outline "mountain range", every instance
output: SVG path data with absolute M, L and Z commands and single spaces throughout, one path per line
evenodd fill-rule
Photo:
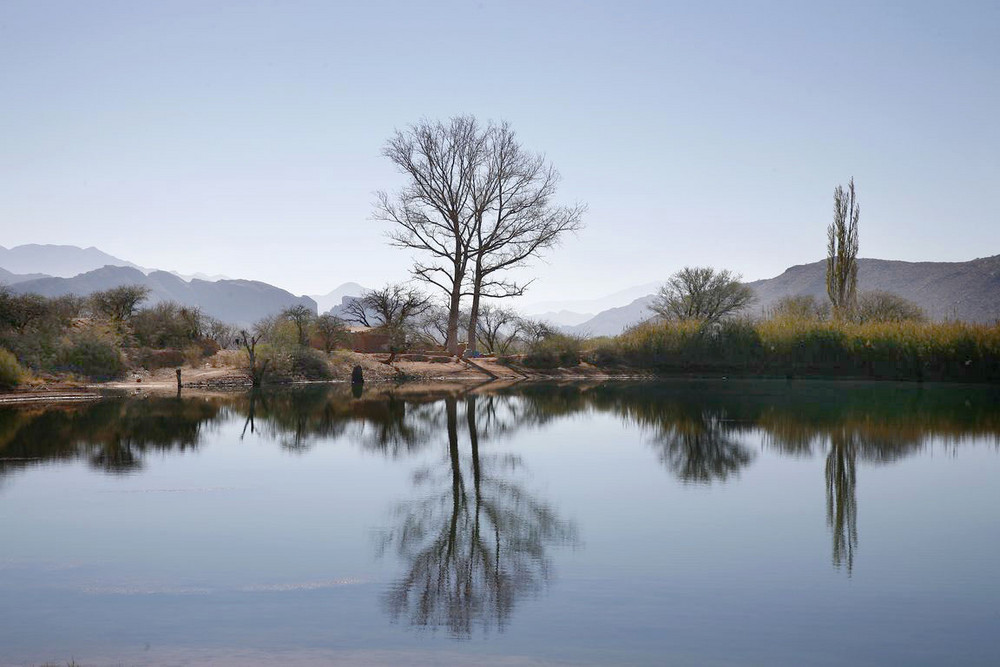
M 205 314 L 231 324 L 246 325 L 295 305 L 303 305 L 316 313 L 316 303 L 310 297 L 298 297 L 284 290 L 263 282 L 247 280 L 226 280 L 210 281 L 195 279 L 187 281 L 167 271 L 154 271 L 146 274 L 135 268 L 110 265 L 69 278 L 59 277 L 48 277 L 18 282 L 10 286 L 11 291 L 22 293 L 35 293 L 50 297 L 73 294 L 81 296 L 119 286 L 136 284 L 148 287 L 150 291 L 147 304 L 152 305 L 162 301 L 173 301 L 183 305 L 197 307 Z
M 172 272 L 146 269 L 93 248 L 50 245 L 27 245 L 0 249 L 0 282 L 13 291 L 56 296 L 67 294 L 82 295 L 127 284 L 141 284 L 151 288 L 148 304 L 168 300 L 199 308 L 208 315 L 233 324 L 248 324 L 296 305 L 304 305 L 314 312 L 339 312 L 344 303 L 361 295 L 366 289 L 357 283 L 346 283 L 325 294 L 298 296 L 270 284 L 249 280 L 186 278 Z M 887 290 L 917 303 L 933 320 L 956 319 L 988 323 L 1000 319 L 1000 255 L 963 262 L 910 262 L 859 258 L 859 290 Z M 590 300 L 539 302 L 520 308 L 531 316 L 551 322 L 566 332 L 581 335 L 613 335 L 652 316 L 649 308 L 659 284 L 649 283 Z M 753 311 L 758 315 L 785 296 L 812 295 L 822 302 L 826 297 L 825 260 L 791 267 L 777 277 L 748 283 L 757 296 Z

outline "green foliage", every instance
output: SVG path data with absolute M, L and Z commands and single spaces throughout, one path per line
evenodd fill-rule
M 61 369 L 89 377 L 96 380 L 107 380 L 121 377 L 126 369 L 120 352 L 116 346 L 106 340 L 94 335 L 83 335 L 76 338 L 69 347 L 62 350 L 58 364 Z
M 10 389 L 18 385 L 22 380 L 24 376 L 24 372 L 13 353 L 0 347 L 0 389 Z
M 856 196 L 854 182 L 852 177 L 846 190 L 841 186 L 837 186 L 834 193 L 834 220 L 828 228 L 828 237 L 826 279 L 827 291 L 835 316 L 839 319 L 852 311 L 856 303 L 857 276 L 858 272 L 857 257 L 859 248 L 858 225 L 860 210 Z
M 637 326 L 614 339 L 601 341 L 588 350 L 587 357 L 597 363 L 610 359 L 635 367 L 682 373 L 737 373 L 770 376 L 830 376 L 905 379 L 988 381 L 1000 381 L 1000 324 L 991 326 L 965 323 L 877 322 L 822 321 L 785 317 L 758 322 L 737 319 L 707 324 L 695 321 L 650 322 Z
M 577 337 L 560 334 L 552 334 L 531 344 L 523 360 L 524 365 L 532 368 L 547 369 L 563 367 L 572 367 L 579 364 L 582 352 L 582 340 Z
M 139 304 L 148 298 L 150 288 L 140 285 L 124 285 L 119 287 L 93 293 L 90 297 L 90 304 L 95 314 L 105 317 L 115 323 L 127 322 L 132 316 Z
M 163 302 L 134 313 L 130 322 L 133 333 L 139 345 L 155 348 L 172 348 L 181 349 L 202 339 L 203 319 L 198 309 L 185 307 L 172 302 Z

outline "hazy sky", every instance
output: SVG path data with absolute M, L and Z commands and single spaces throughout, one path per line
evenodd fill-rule
M 420 119 L 465 114 L 510 121 L 526 147 L 546 154 L 564 176 L 559 199 L 589 203 L 585 230 L 567 241 L 531 272 L 538 277 L 530 299 L 585 298 L 664 278 L 685 264 L 732 268 L 750 279 L 774 276 L 786 267 L 823 258 L 834 187 L 854 176 L 861 205 L 861 256 L 910 260 L 963 260 L 1000 253 L 1000 2 L 507 2 L 81 1 L 2 0 L 0 10 L 0 246 L 45 242 L 94 246 L 144 266 L 261 279 L 300 293 L 325 292 L 348 280 L 373 286 L 406 278 L 411 256 L 385 244 L 386 226 L 369 220 L 374 190 L 398 188 L 403 181 L 379 151 L 391 132 Z

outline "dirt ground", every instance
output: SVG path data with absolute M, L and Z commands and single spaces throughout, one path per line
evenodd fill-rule
M 618 376 L 584 363 L 570 369 L 537 370 L 501 364 L 493 357 L 460 360 L 454 357 L 421 355 L 403 355 L 387 365 L 388 354 L 371 354 L 337 350 L 332 356 L 333 381 L 349 382 L 354 366 L 361 366 L 366 385 L 405 383 L 407 387 L 418 389 L 430 386 L 496 383 L 510 384 L 532 380 L 593 380 Z M 92 400 L 105 390 L 123 390 L 138 394 L 177 392 L 176 368 L 165 368 L 150 372 L 143 369 L 129 372 L 124 379 L 110 382 L 92 383 L 49 378 L 39 379 L 10 393 L 0 393 L 0 404 Z M 247 375 L 240 368 L 207 364 L 196 368 L 186 366 L 181 369 L 182 388 L 186 393 L 246 388 L 251 384 Z

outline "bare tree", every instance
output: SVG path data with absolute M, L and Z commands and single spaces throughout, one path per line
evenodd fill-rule
M 260 365 L 258 363 L 256 346 L 265 335 L 262 329 L 258 328 L 252 334 L 245 330 L 240 331 L 237 341 L 239 345 L 245 349 L 248 359 L 248 372 L 251 378 L 252 386 L 257 387 L 261 386 L 265 374 L 268 366 L 271 360 L 266 358 Z
M 349 302 L 343 309 L 344 319 L 369 327 L 384 327 L 390 329 L 402 328 L 413 318 L 419 316 L 431 307 L 430 299 L 418 290 L 401 284 L 388 284 L 382 288 L 368 291 L 359 298 Z
M 855 320 L 862 323 L 869 322 L 885 322 L 922 321 L 926 320 L 926 315 L 919 305 L 894 293 L 876 290 L 863 292 L 858 295 L 856 307 L 853 314 Z
M 485 149 L 486 159 L 476 175 L 476 186 L 473 190 L 475 233 L 471 254 L 470 292 L 466 294 L 472 297 L 468 333 L 469 352 L 476 351 L 481 297 L 501 298 L 521 296 L 528 286 L 501 277 L 501 273 L 522 265 L 556 243 L 562 235 L 582 228 L 581 218 L 587 207 L 579 204 L 571 207 L 557 206 L 552 201 L 560 179 L 559 173 L 542 156 L 528 152 L 517 142 L 515 133 L 507 122 L 487 128 Z
M 520 330 L 526 341 L 530 344 L 535 344 L 558 333 L 554 326 L 547 322 L 528 318 L 521 318 L 519 325 Z
M 444 346 L 446 341 L 449 319 L 449 313 L 447 308 L 432 305 L 413 320 L 412 327 L 415 334 L 430 345 L 439 346 Z M 466 328 L 468 321 L 468 312 L 460 309 L 458 322 L 460 330 Z
M 726 270 L 717 271 L 709 267 L 686 267 L 673 275 L 660 289 L 650 308 L 663 318 L 682 320 L 695 319 L 707 321 L 715 321 L 727 315 L 733 314 L 745 309 L 752 303 L 755 297 L 752 289 L 740 282 L 741 276 Z
M 522 332 L 523 320 L 512 310 L 486 304 L 479 312 L 480 326 L 477 333 L 480 341 L 487 350 L 495 354 L 504 355 L 509 353 L 513 344 Z
M 828 247 L 826 279 L 827 289 L 835 317 L 840 318 L 851 312 L 855 308 L 857 299 L 857 256 L 859 247 L 858 236 L 858 224 L 860 209 L 856 197 L 853 177 L 849 182 L 847 192 L 839 184 L 834 191 L 834 220 L 828 228 Z
M 413 272 L 416 277 L 444 291 L 447 296 L 449 318 L 446 334 L 446 348 L 454 355 L 458 346 L 458 324 L 461 301 L 475 230 L 475 219 L 472 198 L 477 173 L 484 159 L 485 136 L 472 116 L 459 116 L 451 119 L 448 124 L 424 120 L 403 132 L 397 131 L 382 151 L 409 180 L 405 187 L 395 195 L 379 192 L 374 218 L 394 224 L 389 236 L 395 245 L 421 252 L 424 258 L 415 264 Z
M 347 331 L 343 320 L 328 313 L 318 317 L 315 321 L 315 328 L 319 337 L 325 353 L 329 354 L 334 347 L 347 339 Z

